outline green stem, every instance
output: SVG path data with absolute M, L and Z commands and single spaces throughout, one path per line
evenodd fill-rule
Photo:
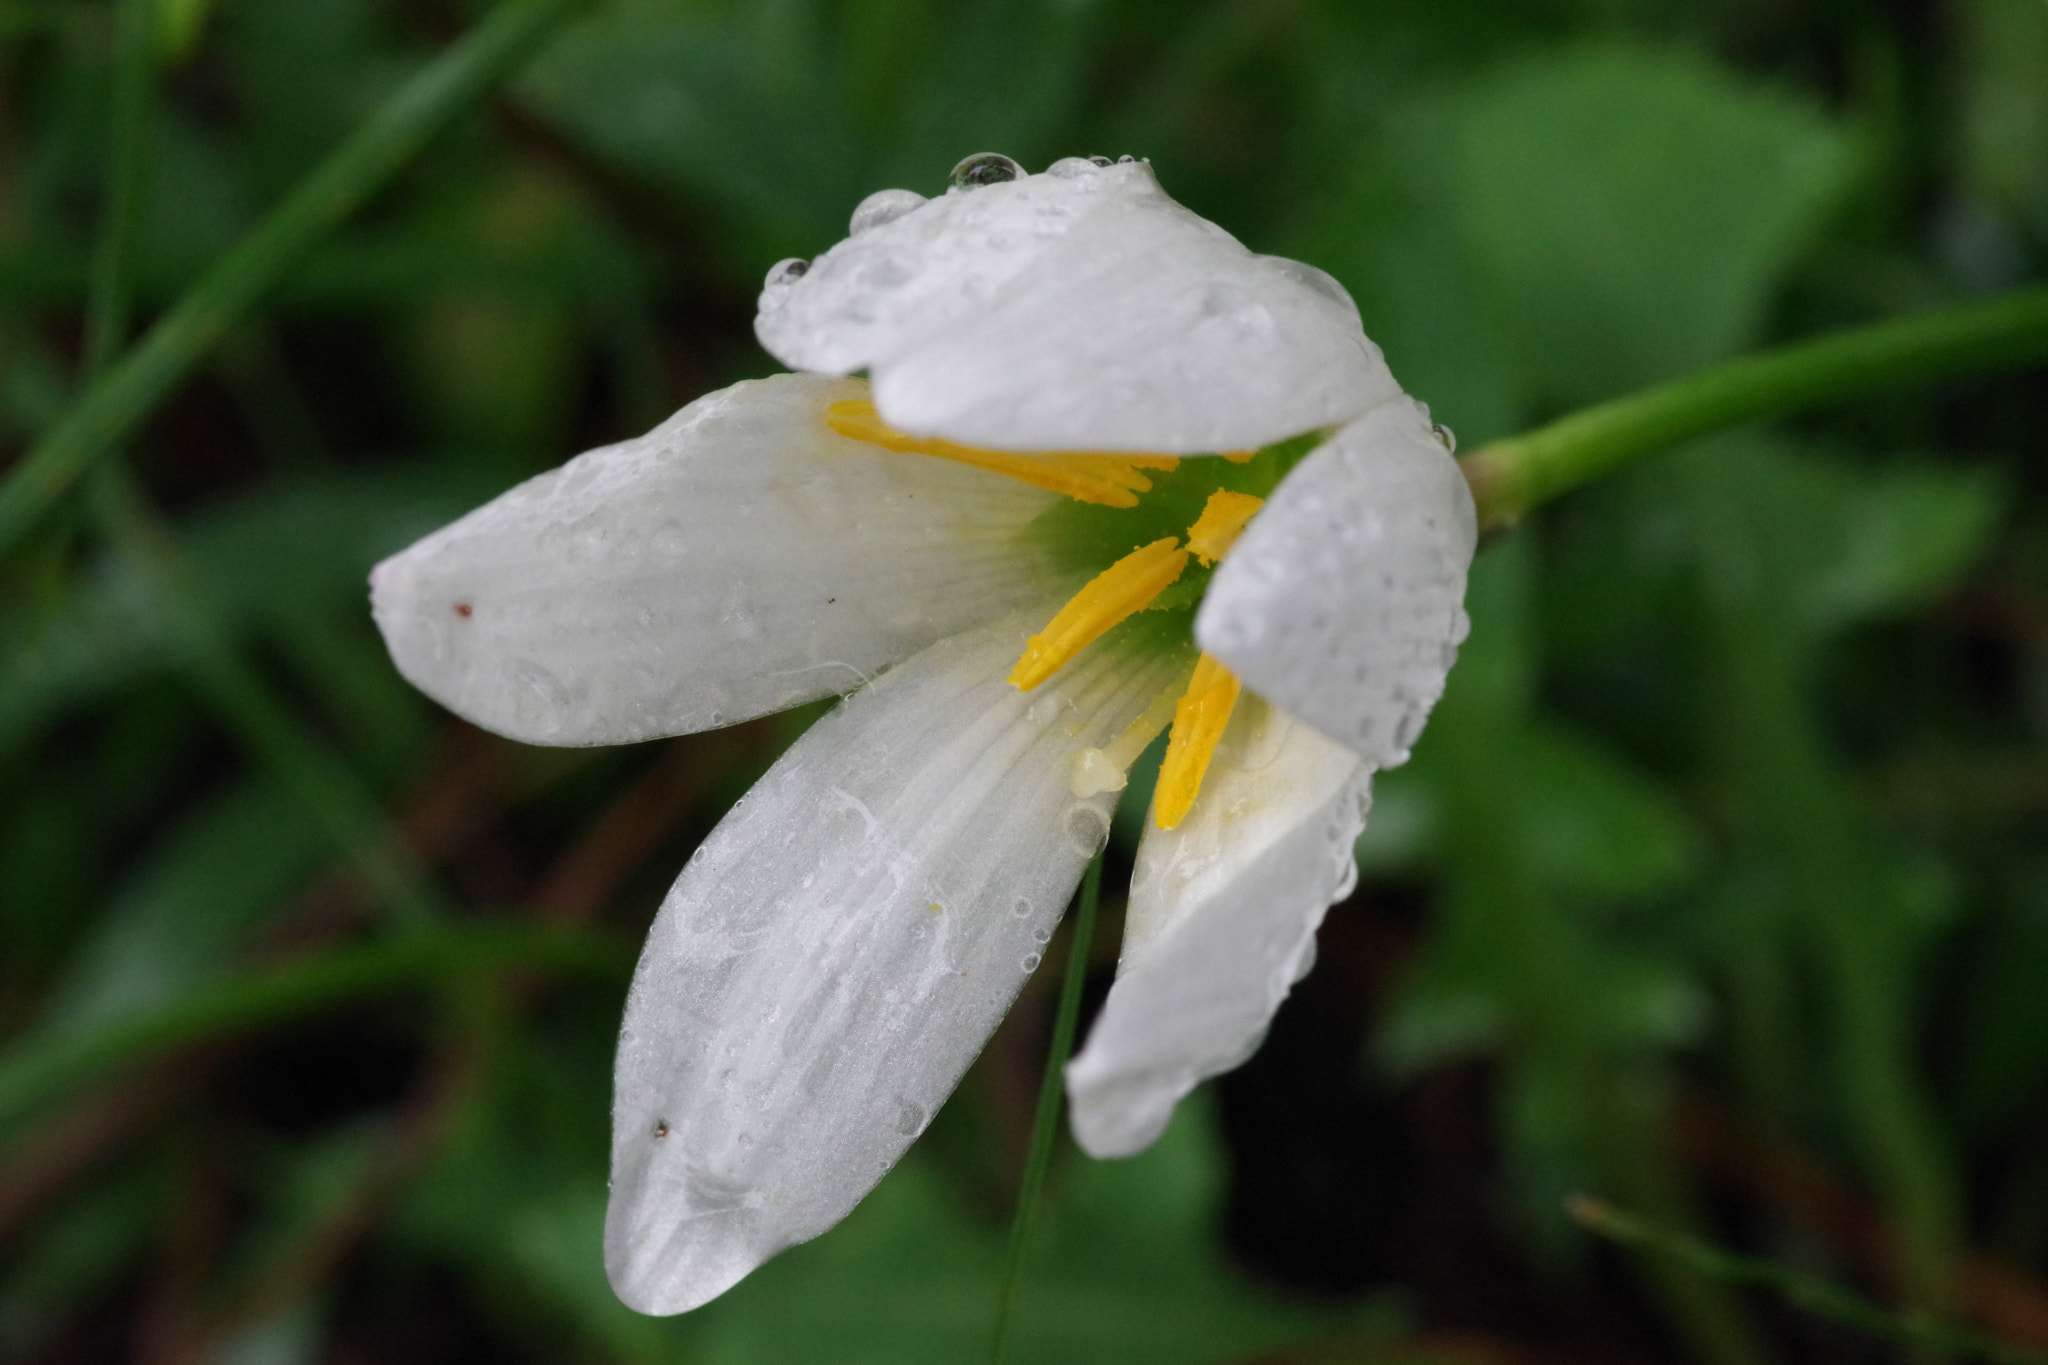
M 1799 1307 L 1890 1341 L 1991 1360 L 2006 1365 L 2044 1365 L 2048 1357 L 1979 1335 L 1961 1327 L 1920 1316 L 1897 1316 L 1883 1311 L 1831 1285 L 1771 1261 L 1734 1254 L 1687 1235 L 1637 1219 L 1600 1201 L 1582 1196 L 1567 1202 L 1572 1217 L 1589 1230 L 1630 1247 L 1674 1262 L 1702 1276 L 1728 1283 L 1754 1285 L 1774 1290 Z
M 1930 312 L 1853 329 L 1764 352 L 1569 415 L 1532 432 L 1486 445 L 1461 462 L 1477 499 L 1482 528 L 1511 524 L 1536 506 L 1631 459 L 1731 425 L 1852 398 L 1890 386 L 1922 383 L 1964 371 L 2021 366 L 2048 360 L 2048 289 L 2036 288 L 1982 303 Z
M 1007 1355 L 1017 1296 L 1027 1262 L 1057 1135 L 1063 1091 L 1064 1066 L 1073 1048 L 1100 891 L 1103 861 L 1099 852 L 1089 865 L 1082 882 L 1050 1048 L 1043 1077 L 1009 1241 L 1006 1268 L 998 1302 L 991 1355 L 992 1365 L 1001 1365 Z
M 0 1056 L 0 1130 L 8 1127 L 39 1106 L 96 1077 L 166 1052 L 358 999 L 510 969 L 540 967 L 601 975 L 622 972 L 626 964 L 613 940 L 587 931 L 525 925 L 514 927 L 447 927 L 336 950 L 310 959 L 234 977 L 101 1026 L 30 1037 Z
M 478 102 L 584 0 L 504 0 L 457 45 L 428 64 L 377 111 L 180 299 L 132 350 L 33 446 L 0 487 L 0 554 L 11 548 L 93 465 L 128 437 L 306 252 L 359 207 L 448 125 Z
M 133 258 L 147 186 L 154 108 L 154 43 L 157 0 L 122 0 L 119 13 L 115 79 L 111 121 L 112 139 L 105 192 L 104 217 L 93 264 L 85 332 L 85 375 L 88 383 L 99 378 L 118 353 L 126 339 Z
M 375 797 L 347 761 L 321 740 L 241 657 L 186 567 L 175 538 L 148 506 L 125 469 L 112 465 L 101 468 L 90 498 L 100 528 L 147 588 L 182 664 L 185 675 L 239 740 L 304 802 L 351 867 L 396 921 L 414 929 L 447 915 L 448 909 L 424 866 L 396 834 Z

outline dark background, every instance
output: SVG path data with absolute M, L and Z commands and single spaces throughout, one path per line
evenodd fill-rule
M 966 153 L 1147 155 L 1169 191 L 1259 249 L 1309 259 L 1344 280 L 1399 378 L 1472 448 L 1574 408 L 1757 346 L 2038 282 L 2048 264 L 2048 4 L 2040 0 L 1218 0 L 615 0 L 596 7 L 319 248 L 152 421 L 127 455 L 140 497 L 123 516 L 74 498 L 0 569 L 0 1360 L 275 1365 L 435 1362 L 914 1362 L 982 1359 L 1056 980 L 1044 970 L 929 1134 L 851 1219 L 695 1315 L 657 1322 L 618 1307 L 599 1266 L 611 1041 L 633 948 L 688 850 L 816 711 L 628 750 L 530 750 L 465 728 L 399 681 L 366 616 L 368 565 L 520 478 L 772 365 L 751 340 L 753 297 L 771 262 L 822 252 L 873 188 L 936 190 Z M 1573 1190 L 1855 1290 L 2048 1348 L 2048 373 L 1907 388 L 1643 461 L 1488 545 L 1473 576 L 1474 636 L 1412 764 L 1380 780 L 1359 891 L 1330 913 L 1318 961 L 1251 1064 L 1199 1095 L 1152 1153 L 1105 1165 L 1060 1152 L 1046 1236 L 1023 1298 L 1019 1358 L 1046 1362 L 1867 1361 L 1897 1352 L 1837 1324 L 1590 1240 L 1562 1212 Z M 457 0 L 165 0 L 136 308 L 146 323 L 473 17 Z M 0 1 L 0 445 L 18 453 L 77 389 L 92 246 L 103 222 L 116 11 L 109 3 Z M 554 924 L 574 949 L 507 973 L 458 954 L 177 1031 L 178 1009 L 218 1010 L 248 973 L 363 960 L 411 914 L 479 933 Z M 1116 894 L 1095 947 L 1098 994 L 1114 961 Z M 78 1066 L 79 1041 L 114 1037 L 106 1066 Z M 1107 884 L 1129 865 L 1128 801 Z

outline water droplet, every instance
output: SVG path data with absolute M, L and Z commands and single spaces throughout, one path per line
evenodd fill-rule
M 751 1134 L 743 1132 L 737 1135 L 736 1140 L 737 1145 L 743 1149 L 751 1149 L 755 1144 L 755 1140 Z
M 1117 164 L 1132 164 L 1137 160 L 1133 154 L 1123 154 L 1117 158 Z
M 1033 941 L 1041 945 L 1049 942 L 1051 935 L 1051 930 L 1042 927 L 1035 930 L 1032 935 Z
M 709 712 L 707 719 L 710 726 L 715 727 L 721 726 L 726 722 L 722 711 L 715 709 Z
M 1433 433 L 1448 453 L 1455 454 L 1457 447 L 1457 442 L 1455 434 L 1451 428 L 1442 423 L 1435 423 L 1432 428 Z
M 1018 897 L 1013 904 L 1012 911 L 1013 915 L 1019 918 L 1028 917 L 1032 911 L 1032 903 L 1028 898 Z
M 1098 167 L 1107 167 L 1115 164 L 1112 159 L 1106 156 L 1097 155 L 1088 157 L 1087 160 Z
M 763 286 L 770 290 L 788 287 L 807 274 L 810 267 L 808 261 L 801 258 L 787 258 L 773 265 L 768 272 Z
M 1041 955 L 1037 953 L 1032 953 L 1025 956 L 1022 960 L 1021 965 L 1024 971 L 1029 972 L 1034 971 L 1040 964 L 1042 960 Z
M 1084 858 L 1093 858 L 1107 842 L 1110 822 L 1108 816 L 1095 806 L 1078 803 L 1069 807 L 1063 819 L 1062 828 L 1067 842 L 1072 851 Z
M 857 235 L 888 224 L 908 214 L 927 201 L 924 196 L 908 189 L 883 189 L 871 194 L 861 201 L 852 214 L 850 225 L 850 235 Z
M 1067 157 L 1057 161 L 1047 168 L 1046 175 L 1065 180 L 1078 180 L 1092 177 L 1100 167 L 1112 164 L 1106 158 L 1090 157 Z
M 895 1118 L 895 1127 L 898 1132 L 906 1136 L 915 1136 L 921 1129 L 925 1120 L 925 1112 L 923 1108 L 900 1097 L 896 1100 L 897 1110 Z
M 949 176 L 949 185 L 955 189 L 970 189 L 1017 180 L 1026 175 L 1021 165 L 1008 156 L 996 153 L 980 153 L 965 158 L 955 166 Z

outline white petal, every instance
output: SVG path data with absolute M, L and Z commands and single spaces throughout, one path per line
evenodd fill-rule
M 1462 598 L 1477 535 L 1473 499 L 1454 459 L 1432 432 L 1425 408 L 1405 398 L 1384 404 L 1336 434 L 1289 475 L 1219 567 L 1195 620 L 1196 640 L 1253 689 L 1382 768 L 1405 763 L 1469 628 Z
M 1018 450 L 1101 449 L 1190 453 L 1253 448 L 1352 418 L 1399 391 L 1343 287 L 1313 267 L 1251 253 L 1226 232 L 1168 199 L 1142 162 L 1103 168 L 1072 160 L 1053 172 L 946 195 L 831 248 L 802 277 L 765 289 L 755 329 L 770 352 L 794 367 L 837 373 L 869 368 L 880 413 L 900 428 L 982 446 Z
M 1096 646 L 1035 692 L 1019 693 L 1003 679 L 1045 611 L 943 641 L 879 679 L 809 731 L 713 832 L 665 900 L 642 956 L 627 1005 L 617 1064 L 607 1266 L 618 1295 L 643 1313 L 678 1313 L 713 1298 L 775 1252 L 827 1230 L 881 1177 L 939 1107 L 1033 968 L 1087 861 L 1107 835 L 1110 796 L 1076 801 L 1067 788 L 1074 753 L 1106 742 L 1169 681 L 1181 662 Z
M 1042 556 L 1015 533 L 1057 497 L 1005 477 L 929 457 L 891 453 L 837 436 L 822 424 L 825 404 L 866 394 L 862 383 L 789 375 L 737 385 L 694 402 L 644 437 L 590 452 L 523 484 L 380 565 L 372 576 L 372 608 L 400 672 L 423 691 L 480 726 L 530 743 L 607 744 L 711 728 L 850 689 L 937 639 L 1041 597 L 1048 585 Z
M 1240 1064 L 1257 1045 L 1277 1008 L 1312 960 L 1314 934 L 1329 905 L 1349 894 L 1357 876 L 1351 848 L 1364 825 L 1371 769 L 1350 751 L 1248 696 L 1210 769 L 1191 815 L 1172 831 L 1148 824 L 1138 852 L 1118 976 L 1082 1052 L 1066 1067 L 1073 1131 L 1082 1148 L 1097 1157 L 1130 1155 L 1146 1147 L 1163 1131 L 1178 1100 L 1202 1080 Z

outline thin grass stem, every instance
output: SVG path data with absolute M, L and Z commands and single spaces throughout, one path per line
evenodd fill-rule
M 1796 1306 L 1886 1340 L 1910 1346 L 1993 1361 L 2000 1365 L 2048 1365 L 2048 1356 L 1922 1315 L 1898 1315 L 1886 1312 L 1845 1291 L 1773 1261 L 1735 1254 L 1678 1231 L 1644 1221 L 1597 1199 L 1577 1195 L 1565 1205 L 1573 1219 L 1588 1230 L 1637 1251 L 1674 1262 L 1699 1275 L 1732 1284 L 1751 1285 L 1775 1291 Z
M 1088 866 L 1081 885 L 1051 1042 L 1034 1117 L 1028 1152 L 1010 1233 L 1004 1278 L 999 1294 L 991 1354 L 992 1365 L 1003 1365 L 1008 1353 L 1020 1286 L 1026 1269 L 1057 1136 L 1063 1096 L 1064 1066 L 1073 1048 L 1100 893 L 1104 857 L 1100 851 Z
M 433 987 L 512 969 L 543 969 L 603 976 L 622 975 L 629 964 L 612 938 L 590 931 L 531 925 L 452 925 L 331 951 L 286 965 L 251 971 L 190 991 L 160 1005 L 136 1010 L 102 1025 L 31 1034 L 0 1056 L 0 1131 L 85 1082 L 166 1052 L 349 1002 L 419 987 Z
M 504 0 L 464 38 L 404 85 L 188 291 L 29 451 L 0 485 L 0 554 L 12 549 L 48 510 L 145 420 L 307 252 L 381 188 L 433 138 L 482 99 L 585 0 Z

